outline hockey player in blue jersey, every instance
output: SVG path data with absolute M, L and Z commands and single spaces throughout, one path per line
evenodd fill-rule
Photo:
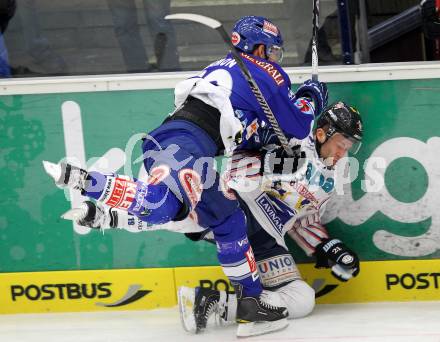
M 225 58 L 211 64 L 198 75 L 178 84 L 175 90 L 175 101 L 176 109 L 158 128 L 146 135 L 142 147 L 145 167 L 150 179 L 146 182 L 130 179 L 126 176 L 108 175 L 96 172 L 89 172 L 69 164 L 62 163 L 58 165 L 45 162 L 46 171 L 55 179 L 57 185 L 78 189 L 85 195 L 111 207 L 126 210 L 151 225 L 181 220 L 189 216 L 202 227 L 212 231 L 216 242 L 219 261 L 226 275 L 237 287 L 238 297 L 237 320 L 239 324 L 237 335 L 248 336 L 254 324 L 258 324 L 263 333 L 280 329 L 286 326 L 287 309 L 279 303 L 273 301 L 269 291 L 263 291 L 258 275 L 254 256 L 246 234 L 246 219 L 238 201 L 222 190 L 219 177 L 214 168 L 214 157 L 223 153 L 229 155 L 235 150 L 250 150 L 261 151 L 266 145 L 279 142 L 241 72 L 230 54 Z M 308 80 L 294 93 L 290 90 L 291 84 L 288 76 L 278 64 L 281 60 L 283 42 L 278 28 L 265 18 L 250 16 L 239 20 L 233 28 L 232 40 L 260 88 L 287 139 L 303 139 L 309 135 L 314 116 L 326 106 L 327 94 L 325 84 Z M 257 130 L 264 133 L 256 135 Z

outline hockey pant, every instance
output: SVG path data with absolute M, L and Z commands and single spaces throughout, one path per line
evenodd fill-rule
M 201 227 L 212 230 L 216 242 L 218 259 L 225 273 L 233 283 L 239 283 L 243 286 L 245 295 L 258 296 L 262 290 L 253 253 L 246 234 L 246 218 L 236 199 L 222 189 L 219 175 L 214 169 L 214 165 L 217 146 L 205 132 L 195 125 L 186 121 L 174 120 L 164 124 L 152 132 L 145 138 L 142 146 L 144 165 L 149 175 L 148 181 L 144 182 L 123 176 L 102 174 L 97 172 L 89 172 L 89 184 L 83 194 L 111 207 L 125 210 L 151 225 L 159 224 L 182 219 L 188 215 Z

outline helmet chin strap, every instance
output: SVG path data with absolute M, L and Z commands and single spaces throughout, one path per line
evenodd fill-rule
M 321 153 L 321 149 L 324 144 L 336 133 L 336 129 L 334 127 L 330 127 L 325 134 L 325 138 L 324 142 L 321 143 L 318 139 L 319 138 L 315 137 L 315 146 L 319 157 L 322 158 Z
M 321 157 L 321 151 L 322 145 L 327 141 L 327 137 L 323 143 L 320 142 L 316 136 L 315 142 L 315 146 L 317 153 L 320 159 Z

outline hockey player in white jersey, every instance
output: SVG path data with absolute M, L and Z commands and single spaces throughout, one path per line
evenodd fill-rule
M 229 185 L 236 190 L 242 207 L 248 219 L 248 236 L 254 251 L 261 280 L 264 288 L 279 295 L 282 304 L 288 308 L 290 318 L 298 318 L 306 316 L 312 311 L 315 304 L 315 292 L 302 278 L 285 244 L 284 237 L 286 233 L 310 256 L 316 257 L 316 268 L 331 268 L 332 274 L 341 281 L 346 281 L 359 273 L 359 260 L 355 253 L 346 247 L 339 239 L 331 238 L 320 220 L 326 204 L 335 189 L 335 167 L 338 161 L 350 151 L 356 153 L 362 140 L 362 120 L 357 110 L 339 101 L 325 110 L 319 118 L 313 134 L 298 146 L 304 160 L 290 160 L 292 166 L 286 167 L 288 160 L 281 149 L 276 148 L 262 156 L 235 155 L 232 161 Z M 220 291 L 200 287 L 194 288 L 181 287 L 179 291 L 179 305 L 183 326 L 188 331 L 197 333 L 206 328 L 208 318 L 214 313 L 223 321 L 231 322 L 235 320 L 237 307 L 235 295 Z M 269 174 L 267 178 L 258 175 L 272 163 L 274 154 L 278 157 L 278 163 L 274 170 L 284 171 L 288 174 Z M 194 240 L 203 238 L 202 233 L 186 234 Z M 298 168 L 293 180 L 290 173 L 293 166 Z M 264 192 L 255 184 L 263 184 Z
M 234 191 L 226 191 L 231 196 L 237 195 L 241 208 L 246 212 L 248 236 L 253 249 L 262 283 L 272 300 L 288 308 L 290 318 L 298 318 L 308 315 L 313 309 L 315 302 L 315 295 L 314 291 L 301 277 L 293 259 L 286 246 L 284 240 L 285 233 L 299 244 L 308 255 L 316 257 L 316 267 L 329 267 L 338 279 L 345 281 L 359 273 L 359 261 L 355 253 L 350 250 L 338 239 L 331 239 L 327 231 L 320 221 L 325 205 L 335 189 L 335 165 L 348 151 L 356 152 L 362 140 L 362 121 L 357 110 L 339 101 L 325 110 L 319 118 L 315 129 L 311 135 L 296 146 L 299 156 L 293 160 L 288 158 L 280 147 L 275 147 L 261 154 L 237 153 L 232 157 L 229 169 L 225 176 L 226 182 Z M 123 211 L 86 201 L 81 208 L 70 210 L 64 217 L 76 220 L 78 224 L 94 228 L 118 228 L 134 232 L 167 229 L 184 233 L 193 240 L 210 240 L 210 233 L 189 219 L 183 221 L 153 226 L 148 225 L 135 216 Z M 181 288 L 178 293 L 183 325 L 187 331 L 198 333 L 206 327 L 209 316 L 215 312 L 226 321 L 234 321 L 236 317 L 236 296 L 225 292 L 202 288 Z M 282 272 L 270 272 L 270 265 L 276 263 L 283 265 Z M 260 333 L 256 324 L 255 335 Z M 266 174 L 264 169 L 275 171 Z

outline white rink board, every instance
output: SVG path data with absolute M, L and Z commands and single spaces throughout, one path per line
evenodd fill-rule
M 236 341 L 234 325 L 225 327 L 212 327 L 200 335 L 190 335 L 181 328 L 177 308 L 145 311 L 132 311 L 81 313 L 0 315 L 0 341 L 5 342 L 121 342 L 203 341 L 216 342 Z M 440 302 L 411 302 L 409 303 L 381 303 L 357 304 L 319 305 L 311 316 L 290 322 L 289 327 L 281 332 L 251 338 L 246 341 L 300 341 L 351 342 L 355 341 L 376 342 L 440 342 Z
M 178 82 L 198 74 L 201 71 L 187 71 L 183 72 L 169 72 L 137 74 L 74 76 L 0 79 L 0 95 L 36 94 L 59 93 L 113 91 L 159 89 L 173 89 Z M 427 79 L 440 78 L 440 62 L 436 61 L 424 62 L 380 63 L 354 65 L 347 65 L 325 66 L 319 68 L 319 77 L 322 82 L 348 82 L 417 79 Z M 305 67 L 289 67 L 285 69 L 293 84 L 300 84 L 311 76 L 311 68 Z

